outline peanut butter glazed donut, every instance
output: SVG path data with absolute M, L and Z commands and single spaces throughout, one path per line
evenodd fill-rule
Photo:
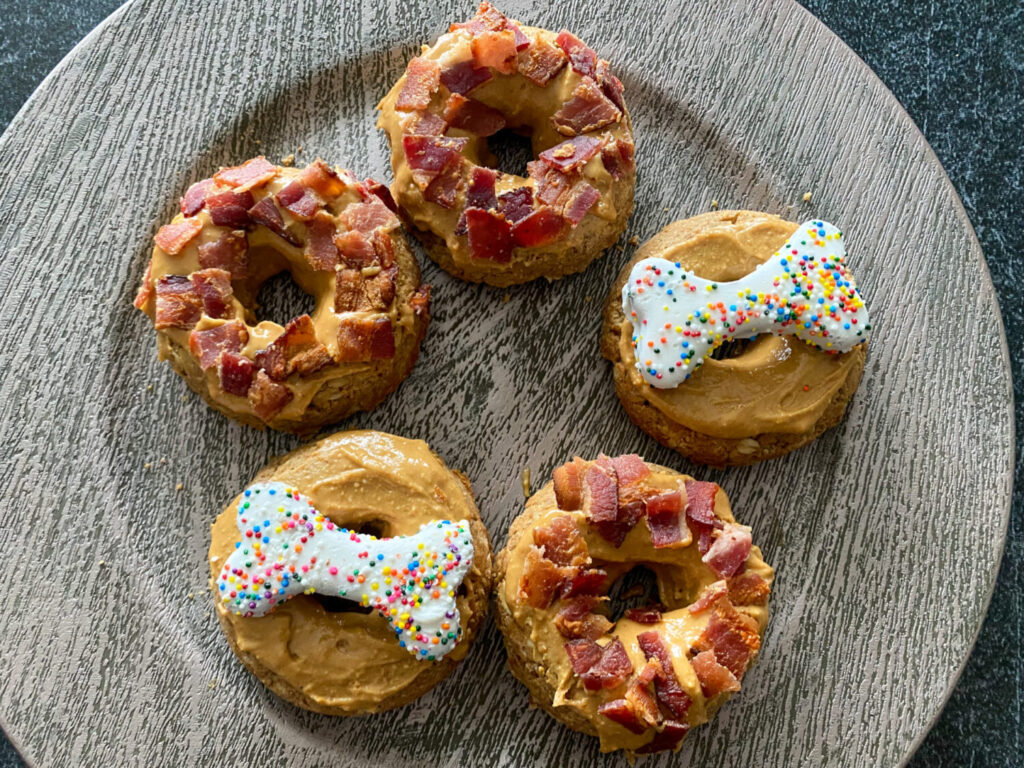
M 332 715 L 354 715 L 378 712 L 407 704 L 437 685 L 464 658 L 486 614 L 491 582 L 490 544 L 466 477 L 446 466 L 424 442 L 371 431 L 341 432 L 296 450 L 261 470 L 251 485 L 228 506 L 212 526 L 209 565 L 218 618 L 232 648 L 244 665 L 277 695 L 305 709 Z
M 134 304 L 151 318 L 157 331 L 159 353 L 213 408 L 243 423 L 306 434 L 359 410 L 370 410 L 396 388 L 412 369 L 430 318 L 430 288 L 420 284 L 420 269 L 403 235 L 392 198 L 386 187 L 369 180 L 361 183 L 348 171 L 334 169 L 318 159 L 304 169 L 277 167 L 260 156 L 192 185 L 180 202 L 181 213 L 157 232 L 152 258 Z M 284 326 L 257 317 L 256 296 L 264 281 L 285 270 L 316 302 L 314 312 L 294 318 Z
M 392 149 L 393 194 L 433 259 L 447 272 L 466 280 L 507 287 L 542 277 L 554 279 L 582 270 L 620 236 L 632 211 L 635 180 L 634 145 L 621 82 L 611 72 L 609 64 L 569 31 L 556 33 L 515 23 L 484 1 L 472 21 L 457 25 L 409 63 L 407 70 L 380 104 L 379 127 L 386 132 Z M 526 178 L 492 169 L 496 162 L 486 138 L 506 128 L 531 135 L 534 156 Z
M 745 672 L 757 657 L 768 618 L 767 602 L 774 574 L 752 542 L 750 529 L 736 524 L 724 493 L 716 484 L 699 481 L 631 455 L 587 461 L 577 458 L 555 470 L 553 480 L 532 496 L 510 530 L 508 543 L 497 557 L 497 621 L 505 639 L 511 671 L 529 690 L 532 701 L 568 727 L 599 737 L 602 752 L 623 749 L 636 755 L 678 749 L 690 729 L 709 720 L 740 685 Z M 613 582 L 640 564 L 655 573 L 661 605 L 626 611 L 617 621 L 610 620 L 607 594 Z
M 720 211 L 672 223 L 642 246 L 620 273 L 606 300 L 601 346 L 603 355 L 613 363 L 615 390 L 632 421 L 658 441 L 694 461 L 718 466 L 747 464 L 779 456 L 808 443 L 839 422 L 861 378 L 871 328 L 867 310 L 845 262 L 845 245 L 839 229 L 823 221 L 809 221 L 799 225 L 769 214 L 747 211 Z M 731 355 L 711 355 L 727 341 Z

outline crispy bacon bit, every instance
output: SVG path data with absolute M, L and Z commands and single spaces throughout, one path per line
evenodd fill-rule
M 211 268 L 195 272 L 190 276 L 195 289 L 201 299 L 204 313 L 211 318 L 225 318 L 234 316 L 234 308 L 232 302 L 233 293 L 230 273 L 221 269 Z
M 566 601 L 564 606 L 557 613 L 554 620 L 555 626 L 563 637 L 575 639 L 583 638 L 595 640 L 608 632 L 615 625 L 603 615 L 593 612 L 599 601 L 595 597 L 590 595 L 573 598 Z
M 341 317 L 338 334 L 338 362 L 364 362 L 393 358 L 395 353 L 394 336 L 391 320 L 386 317 L 355 317 L 348 315 Z
M 397 223 L 397 218 L 391 210 L 376 196 L 364 202 L 351 204 L 339 214 L 339 221 L 349 229 L 358 231 L 370 236 L 378 227 L 389 227 Z
M 202 369 L 206 370 L 217 365 L 222 353 L 227 352 L 238 353 L 242 348 L 248 339 L 248 333 L 245 325 L 238 321 L 232 321 L 223 324 L 202 330 L 193 330 L 189 337 L 189 345 L 192 355 L 197 358 Z
M 204 206 L 206 195 L 217 186 L 212 178 L 207 178 L 191 185 L 183 196 L 180 201 L 180 210 L 187 218 L 196 215 Z
M 507 122 L 501 112 L 480 102 L 453 92 L 447 101 L 444 113 L 444 120 L 452 127 L 464 130 L 482 137 L 490 136 L 504 128 Z
M 590 560 L 588 547 L 572 517 L 567 514 L 553 518 L 547 525 L 535 527 L 532 534 L 534 543 L 541 550 L 544 557 L 559 566 L 589 566 Z
M 578 170 L 601 150 L 604 141 L 590 136 L 579 136 L 565 141 L 539 154 L 539 158 L 552 167 L 564 173 Z
M 371 239 L 377 259 L 383 268 L 390 268 L 395 262 L 394 244 L 391 236 L 386 230 L 378 229 L 371 234 Z
M 655 728 L 661 723 L 662 718 L 657 701 L 650 689 L 650 684 L 655 678 L 665 675 L 658 661 L 648 661 L 634 680 L 630 684 L 626 693 L 626 699 L 639 722 L 646 726 Z
M 617 519 L 618 504 L 617 480 L 614 467 L 609 459 L 605 457 L 601 457 L 590 465 L 585 471 L 584 478 L 584 507 L 589 521 L 598 523 L 613 521 Z
M 530 187 L 525 186 L 510 190 L 501 194 L 498 199 L 498 211 L 505 216 L 506 220 L 514 224 L 528 216 L 533 210 L 533 193 Z
M 596 68 L 596 80 L 601 87 L 603 92 L 620 110 L 625 111 L 625 107 L 622 95 L 624 91 L 623 85 L 619 79 L 611 73 L 609 62 L 603 59 L 598 61 Z
M 176 255 L 182 251 L 186 245 L 196 237 L 202 228 L 202 222 L 195 218 L 187 218 L 180 221 L 162 226 L 155 235 L 154 240 L 159 248 L 169 255 Z
M 338 264 L 339 250 L 334 240 L 336 229 L 335 217 L 323 210 L 319 210 L 307 224 L 308 241 L 304 253 L 306 260 L 317 271 L 331 271 Z
M 365 278 L 360 269 L 342 269 L 337 272 L 336 285 L 335 312 L 354 312 L 358 311 L 385 312 L 390 306 L 395 296 L 395 277 L 398 271 L 397 265 L 387 269 L 382 269 L 375 275 Z
M 607 572 L 601 569 L 587 569 L 581 570 L 577 569 L 577 572 L 569 576 L 562 586 L 559 596 L 563 598 L 570 598 L 583 595 L 596 595 L 600 594 L 607 578 Z
M 545 204 L 560 208 L 568 199 L 572 189 L 573 179 L 542 161 L 538 160 L 529 162 L 527 166 L 529 176 L 536 181 L 536 198 Z
M 584 182 L 581 182 L 574 187 L 573 196 L 564 213 L 565 217 L 574 225 L 578 225 L 587 213 L 600 198 L 600 193 L 592 186 Z
M 731 602 L 736 606 L 759 605 L 765 605 L 770 592 L 770 587 L 767 581 L 757 574 L 752 572 L 743 572 L 730 579 L 728 583 L 728 595 Z
M 655 659 L 661 666 L 663 673 L 661 677 L 656 677 L 654 681 L 656 695 L 661 705 L 676 718 L 683 721 L 691 704 L 691 698 L 681 686 L 673 667 L 671 657 L 658 631 L 650 630 L 637 635 L 637 639 L 641 649 L 648 660 Z
M 198 248 L 198 258 L 199 266 L 204 269 L 214 268 L 224 270 L 230 273 L 232 279 L 240 279 L 248 276 L 248 254 L 246 232 L 239 230 L 233 230 L 222 235 L 217 241 L 201 244 Z
M 688 607 L 689 612 L 694 614 L 699 613 L 710 608 L 729 592 L 725 580 L 719 580 L 705 587 L 698 599 Z
M 624 683 L 633 672 L 633 666 L 620 639 L 616 637 L 609 643 L 603 647 L 591 640 L 581 639 L 571 641 L 564 646 L 573 670 L 581 680 L 587 690 L 613 689 Z
M 630 142 L 622 140 L 616 140 L 605 145 L 602 149 L 602 161 L 605 168 L 614 180 L 622 180 L 633 167 L 634 145 Z
M 364 304 L 363 277 L 360 269 L 347 268 L 336 271 L 336 286 L 334 308 L 336 312 L 349 312 L 369 310 Z
M 497 207 L 497 199 L 495 195 L 495 184 L 497 176 L 497 172 L 491 169 L 475 165 L 470 172 L 466 198 L 466 206 L 486 210 Z
M 507 28 L 513 31 L 517 51 L 521 51 L 530 46 L 530 39 L 524 34 L 519 26 L 509 20 L 507 23 Z
M 282 333 L 267 347 L 256 355 L 256 363 L 273 379 L 282 381 L 294 372 L 298 372 L 302 376 L 310 375 L 332 361 L 326 347 L 317 340 L 315 328 L 309 315 L 302 315 L 289 322 Z
M 444 119 L 438 115 L 428 112 L 419 111 L 414 113 L 410 118 L 403 123 L 403 134 L 414 135 L 432 135 L 439 136 L 443 134 L 448 126 Z
M 663 751 L 676 750 L 683 741 L 689 730 L 689 724 L 673 720 L 666 720 L 661 731 L 656 732 L 654 738 L 645 745 L 635 750 L 636 754 L 650 754 Z
M 200 319 L 202 310 L 202 301 L 188 276 L 180 275 L 168 275 L 158 279 L 156 283 L 156 308 L 154 325 L 157 330 L 174 327 L 183 328 L 191 328 Z
M 700 651 L 712 650 L 718 662 L 730 670 L 737 679 L 742 679 L 752 654 L 760 648 L 760 638 L 757 631 L 757 622 L 752 618 L 736 610 L 726 598 L 717 602 L 708 623 L 694 647 Z
M 557 36 L 556 41 L 568 58 L 574 70 L 585 77 L 596 78 L 597 74 L 597 57 L 595 52 L 573 34 L 563 29 Z
M 411 60 L 407 68 L 404 82 L 395 103 L 395 109 L 402 111 L 424 110 L 429 107 L 432 95 L 440 85 L 440 68 L 437 62 L 417 56 Z
M 205 203 L 213 223 L 218 226 L 225 226 L 234 229 L 244 229 L 250 226 L 251 222 L 247 210 L 254 205 L 254 199 L 250 191 L 238 192 L 230 191 L 209 195 L 205 199 Z
M 635 454 L 626 454 L 611 459 L 620 487 L 638 482 L 646 477 L 650 474 L 650 470 L 647 465 L 639 455 Z
M 494 78 L 490 71 L 485 67 L 477 67 L 472 60 L 466 60 L 450 66 L 441 72 L 440 77 L 441 81 L 450 92 L 465 95 L 477 87 Z
M 371 179 L 367 179 L 362 183 L 368 193 L 378 197 L 388 209 L 397 214 L 398 208 L 387 186 L 384 185 Z
M 291 244 L 298 246 L 302 244 L 300 239 L 292 232 L 285 227 L 284 221 L 281 213 L 275 204 L 271 196 L 266 196 L 257 202 L 248 212 L 253 222 L 264 226 Z
M 225 351 L 220 357 L 218 368 L 219 382 L 222 389 L 227 393 L 242 396 L 246 396 L 251 385 L 256 368 L 252 360 L 235 352 Z
M 525 556 L 519 587 L 519 599 L 534 608 L 543 609 L 551 605 L 561 589 L 564 582 L 571 577 L 573 569 L 558 566 L 543 556 L 539 549 L 532 547 Z
M 553 482 L 557 505 L 559 509 L 568 510 L 577 510 L 582 508 L 583 498 L 583 490 L 580 464 L 574 461 L 556 468 L 553 473 Z
M 575 89 L 572 96 L 551 118 L 556 129 L 561 133 L 572 136 L 589 132 L 618 121 L 621 117 L 622 113 L 602 92 L 593 80 L 583 79 Z
M 311 219 L 321 207 L 322 201 L 313 190 L 296 180 L 290 183 L 278 192 L 275 196 L 276 202 L 290 212 L 295 217 L 305 221 Z
M 275 178 L 278 172 L 277 167 L 267 161 L 262 155 L 258 157 L 248 160 L 243 165 L 222 169 L 215 174 L 213 178 L 219 184 L 235 188 L 235 192 L 242 192 L 262 186 Z
M 516 223 L 513 228 L 513 236 L 517 245 L 525 247 L 538 247 L 552 243 L 560 239 L 567 225 L 566 220 L 554 210 L 548 207 L 543 207 L 536 210 Z
M 330 201 L 344 193 L 347 186 L 346 182 L 326 163 L 322 159 L 318 158 L 300 172 L 297 178 L 298 182 L 312 190 L 324 201 Z
M 692 658 L 691 663 L 701 686 L 703 694 L 709 698 L 724 692 L 732 692 L 741 690 L 740 683 L 732 672 L 726 667 L 718 663 L 713 651 L 703 651 Z
M 455 23 L 450 26 L 450 32 L 459 29 L 465 29 L 473 35 L 489 30 L 501 30 L 506 28 L 509 23 L 508 18 L 485 0 L 479 6 L 475 15 L 470 21 L 463 23 Z
M 376 252 L 369 238 L 361 232 L 354 230 L 348 230 L 334 235 L 334 244 L 340 252 L 342 260 L 350 267 L 360 268 L 372 264 L 376 257 Z
M 641 608 L 635 608 L 627 609 L 625 613 L 625 617 L 640 624 L 655 624 L 661 621 L 661 612 L 656 606 L 648 606 Z
M 512 228 L 502 215 L 475 208 L 471 208 L 466 210 L 466 223 L 471 257 L 477 259 L 488 259 L 500 263 L 509 263 L 514 245 L 511 232 Z
M 459 187 L 461 186 L 462 180 L 461 156 L 456 155 L 457 161 L 446 166 L 428 185 L 424 191 L 424 197 L 427 201 L 435 203 L 449 209 L 454 207 Z
M 602 715 L 624 727 L 636 734 L 641 734 L 646 730 L 646 726 L 640 723 L 637 717 L 634 713 L 633 708 L 627 700 L 623 699 L 616 699 L 599 705 L 598 712 Z
M 713 483 L 697 481 L 686 482 L 687 501 L 686 506 L 686 519 L 688 526 L 693 534 L 698 537 L 698 548 L 702 556 L 707 553 L 712 543 L 712 534 L 715 529 L 722 527 L 722 523 L 716 516 L 713 508 L 718 486 Z
M 247 393 L 249 401 L 258 417 L 265 422 L 270 422 L 294 397 L 293 392 L 285 385 L 275 382 L 262 370 L 258 370 Z
M 671 491 L 648 497 L 646 501 L 647 523 L 651 533 L 652 544 L 656 548 L 663 548 L 676 546 L 685 541 L 682 528 L 682 495 L 677 491 Z
M 414 313 L 418 317 L 429 321 L 430 317 L 431 297 L 431 285 L 421 285 L 414 290 L 408 301 L 408 302 Z
M 526 50 L 519 53 L 518 62 L 518 69 L 521 74 L 537 85 L 543 87 L 560 72 L 567 62 L 567 58 L 558 47 L 548 42 L 542 37 L 538 36 L 534 42 Z
M 448 166 L 459 162 L 461 153 L 469 140 L 465 138 L 451 138 L 427 136 L 403 136 L 403 148 L 415 182 L 423 189 Z
M 702 558 L 703 562 L 709 566 L 715 573 L 724 578 L 732 577 L 747 560 L 752 544 L 752 537 L 749 529 L 730 523 L 726 523 Z
M 473 62 L 476 67 L 490 67 L 502 74 L 511 74 L 516 72 L 518 63 L 518 51 L 514 32 L 508 29 L 500 31 L 484 31 L 474 37 L 471 42 Z
M 150 299 L 154 294 L 154 290 L 151 277 L 152 273 L 152 261 L 150 261 L 135 297 L 133 301 L 133 306 L 140 310 L 144 310 Z

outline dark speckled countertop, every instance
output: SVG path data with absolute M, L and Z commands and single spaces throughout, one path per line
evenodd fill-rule
M 1011 218 L 1024 210 L 1021 155 L 1024 150 L 1024 2 L 1020 0 L 908 0 L 880 3 L 875 0 L 802 0 L 804 4 L 853 48 L 894 92 L 928 139 L 960 194 L 983 247 L 998 292 L 1008 337 L 1017 399 L 1018 457 L 1013 509 L 1006 552 L 986 622 L 952 698 L 910 765 L 916 768 L 939 766 L 1024 766 L 1024 486 L 1020 461 L 1024 399 L 1024 239 Z M 5 126 L 41 80 L 76 43 L 120 4 L 111 0 L 78 0 L 72 4 L 50 0 L 0 0 L 0 126 Z M 0 768 L 23 765 L 13 748 L 0 737 Z

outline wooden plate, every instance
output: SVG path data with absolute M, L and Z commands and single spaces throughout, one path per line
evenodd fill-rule
M 457 282 L 424 261 L 436 298 L 436 315 L 415 373 L 383 407 L 348 423 L 427 439 L 451 465 L 469 473 L 497 547 L 522 503 L 520 472 L 528 466 L 537 485 L 567 456 L 632 451 L 721 483 L 779 573 L 767 643 L 743 690 L 710 726 L 695 731 L 681 755 L 649 764 L 863 766 L 906 760 L 940 710 L 968 654 L 986 609 L 1003 546 L 1011 488 L 1012 431 L 1009 363 L 995 295 L 971 226 L 940 164 L 896 100 L 849 49 L 795 3 L 567 2 L 550 7 L 507 0 L 508 14 L 547 28 L 570 27 L 612 61 L 625 83 L 638 138 L 638 206 L 622 243 L 580 276 L 503 291 Z M 416 705 L 378 717 L 346 721 L 307 714 L 280 702 L 241 668 L 218 631 L 204 587 L 208 524 L 269 457 L 298 445 L 294 438 L 237 426 L 205 407 L 155 355 L 155 334 L 129 302 L 148 258 L 152 235 L 190 182 L 255 154 L 323 158 L 381 178 L 389 174 L 384 138 L 376 131 L 374 106 L 418 47 L 473 11 L 469 2 L 164 2 L 128 3 L 76 48 L 46 80 L 0 140 L 0 311 L 5 367 L 0 383 L 3 599 L 0 615 L 0 718 L 24 757 L 36 764 L 604 765 L 595 742 L 528 708 L 524 690 L 508 674 L 497 634 L 490 626 L 462 668 Z M 717 472 L 687 465 L 633 428 L 618 404 L 597 345 L 601 298 L 633 247 L 671 221 L 708 209 L 714 198 L 720 205 L 772 211 L 799 221 L 817 215 L 841 225 L 876 328 L 864 379 L 844 424 L 805 450 L 753 468 Z

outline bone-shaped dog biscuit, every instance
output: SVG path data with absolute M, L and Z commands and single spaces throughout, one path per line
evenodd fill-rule
M 719 345 L 729 340 L 750 338 L 763 333 L 792 335 L 827 352 L 843 353 L 868 340 L 871 328 L 864 303 L 845 264 L 845 248 L 840 230 L 824 221 L 808 221 L 801 224 L 784 246 L 755 270 L 737 281 L 716 283 L 689 273 L 680 263 L 658 258 L 646 258 L 635 264 L 622 291 L 622 309 L 632 324 L 632 342 L 638 371 L 650 386 L 661 389 L 674 388 L 687 379 Z
M 373 608 L 391 624 L 400 645 L 422 661 L 442 658 L 460 641 L 461 631 L 456 593 L 473 562 L 473 543 L 468 521 L 435 520 L 423 525 L 415 535 L 381 539 L 341 528 L 317 510 L 294 489 L 280 482 L 255 484 L 246 490 L 237 508 L 237 522 L 241 537 L 218 577 L 218 588 L 226 608 L 245 617 L 263 616 L 284 601 L 301 594 L 315 593 L 345 598 Z

